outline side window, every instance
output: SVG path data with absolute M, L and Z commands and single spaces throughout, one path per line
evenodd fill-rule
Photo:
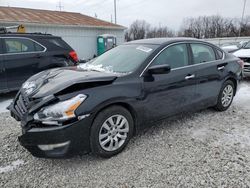
M 40 52 L 45 50 L 44 47 L 43 47 L 40 45 L 34 42 L 35 47 L 35 51 L 40 51 Z
M 224 54 L 223 53 L 221 50 L 218 50 L 216 49 L 218 55 L 218 59 L 222 59 Z
M 27 39 L 17 38 L 5 38 L 4 40 L 6 48 L 6 53 L 15 53 L 30 52 L 43 51 L 44 49 L 44 48 L 31 40 Z
M 152 64 L 153 65 L 159 65 L 168 64 L 173 70 L 173 68 L 177 68 L 181 67 L 186 66 L 188 65 L 189 57 L 188 59 L 188 54 L 187 45 L 185 44 L 177 44 L 172 46 L 171 46 L 167 48 L 156 58 Z
M 191 48 L 193 53 L 194 59 L 194 64 L 198 64 L 200 63 L 212 61 L 216 60 L 216 58 L 213 48 L 209 46 L 202 44 L 191 44 Z

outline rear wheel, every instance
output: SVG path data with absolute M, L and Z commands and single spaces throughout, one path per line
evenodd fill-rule
M 228 80 L 223 84 L 223 85 L 221 89 L 220 93 L 218 97 L 217 105 L 215 107 L 216 110 L 219 111 L 224 111 L 228 109 L 231 105 L 234 97 L 235 91 L 236 86 L 235 85 L 232 81 Z
M 129 141 L 132 136 L 134 126 L 132 117 L 129 111 L 124 108 L 120 106 L 114 106 L 107 108 L 100 112 L 97 116 L 94 121 L 91 129 L 90 142 L 92 151 L 95 155 L 107 158 L 111 157 L 121 152 L 125 148 Z

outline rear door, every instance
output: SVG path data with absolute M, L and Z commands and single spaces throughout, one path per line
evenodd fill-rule
M 3 59 L 4 58 L 3 51 L 2 40 L 0 37 L 0 92 L 7 89 L 6 76 L 5 71 L 5 67 Z
M 6 72 L 7 86 L 10 89 L 19 89 L 23 82 L 25 82 L 29 77 L 33 75 L 39 71 L 39 64 L 41 56 L 41 53 L 45 51 L 46 49 L 33 40 L 28 38 L 14 37 L 8 37 L 4 38 L 3 37 L 3 41 L 5 53 L 5 57 L 4 59 Z
M 219 55 L 212 46 L 202 43 L 191 43 L 190 45 L 191 51 L 193 55 L 193 63 L 196 70 L 195 77 L 196 82 L 197 80 L 196 98 L 195 99 L 200 108 L 202 108 L 215 105 L 219 92 L 220 91 L 225 74 L 225 68 L 228 64 L 222 60 L 223 56 L 223 52 L 221 52 L 220 57 L 218 57 Z

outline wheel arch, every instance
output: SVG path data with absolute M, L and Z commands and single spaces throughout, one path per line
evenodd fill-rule
M 121 102 L 117 101 L 115 102 L 113 102 L 103 105 L 100 107 L 95 111 L 93 120 L 94 122 L 94 120 L 99 113 L 105 109 L 106 109 L 112 106 L 120 106 L 124 108 L 129 111 L 129 112 L 131 115 L 133 119 L 134 125 L 134 130 L 133 135 L 135 135 L 137 133 L 138 127 L 137 128 L 138 124 L 138 119 L 136 111 L 131 105 L 125 102 Z
M 238 87 L 238 83 L 236 79 L 232 77 L 227 78 L 225 81 L 232 81 L 234 83 L 235 89 L 234 95 L 235 95 Z

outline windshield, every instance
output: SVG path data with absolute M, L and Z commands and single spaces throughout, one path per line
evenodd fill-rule
M 110 50 L 93 60 L 84 64 L 80 65 L 80 68 L 87 70 L 92 70 L 96 71 L 105 72 L 124 73 L 127 74 L 135 71 L 145 60 L 158 46 L 156 45 L 132 44 L 128 44 L 130 45 L 121 45 Z
M 249 42 L 242 48 L 245 49 L 250 49 L 250 42 Z

